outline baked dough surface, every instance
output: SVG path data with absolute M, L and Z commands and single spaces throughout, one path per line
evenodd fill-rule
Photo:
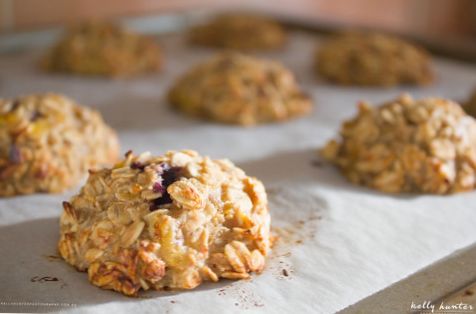
M 219 278 L 236 279 L 248 278 L 251 272 L 262 272 L 270 247 L 270 217 L 265 189 L 260 181 L 247 175 L 228 160 L 212 160 L 193 151 L 171 151 L 161 156 L 152 156 L 146 153 L 135 157 L 130 151 L 123 160 L 110 169 L 92 172 L 79 194 L 64 204 L 64 210 L 60 220 L 61 235 L 58 246 L 61 257 L 81 271 L 88 271 L 89 279 L 93 284 L 105 289 L 111 289 L 127 295 L 136 295 L 140 289 L 193 289 L 205 280 L 216 282 Z
M 265 17 L 247 14 L 225 14 L 217 17 L 205 24 L 196 26 L 191 29 L 189 36 L 192 43 L 207 46 L 241 50 L 268 50 L 277 49 L 283 46 L 286 40 L 286 33 L 282 26 L 273 20 Z
M 390 86 L 403 84 L 414 85 L 427 85 L 433 81 L 433 73 L 430 55 L 421 48 L 395 37 L 376 33 L 345 33 L 333 37 L 322 45 L 316 52 L 315 68 L 320 75 L 332 82 L 345 85 L 380 86 Z
M 186 114 L 225 123 L 248 125 L 286 120 L 307 114 L 312 110 L 312 104 L 310 98 L 302 92 L 293 74 L 280 63 L 261 59 L 234 52 L 224 52 L 205 62 L 194 67 L 182 76 L 171 89 L 168 96 L 170 103 L 177 109 Z
M 416 193 L 448 194 L 475 189 L 476 184 L 476 121 L 462 110 L 460 105 L 449 100 L 434 98 L 415 100 L 408 96 L 404 96 L 374 108 L 365 102 L 359 104 L 359 111 L 357 116 L 343 124 L 340 131 L 340 139 L 330 141 L 321 152 L 323 156 L 339 167 L 350 181 L 386 192 L 393 193 L 411 192 Z
M 49 93 L 25 96 L 14 99 L 6 99 L 0 100 L 0 196 L 10 196 L 20 194 L 29 194 L 37 192 L 61 192 L 76 185 L 87 173 L 88 169 L 113 164 L 118 156 L 119 147 L 117 136 L 113 130 L 106 125 L 99 113 L 89 108 L 77 104 L 72 100 L 61 95 Z
M 162 60 L 160 49 L 158 45 L 152 38 L 131 32 L 118 25 L 111 23 L 94 21 L 96 22 L 87 22 L 71 27 L 66 33 L 51 49 L 42 61 L 43 68 L 48 71 L 70 73 L 82 75 L 92 75 L 113 77 L 130 76 L 148 72 L 156 72 L 161 68 Z

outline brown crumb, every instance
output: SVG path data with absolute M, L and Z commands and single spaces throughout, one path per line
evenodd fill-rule
M 319 168 L 323 166 L 323 165 L 322 161 L 318 160 L 312 160 L 311 163 L 312 166 L 317 167 Z
M 170 303 L 175 304 L 177 302 L 175 300 L 171 300 Z
M 42 277 L 38 276 L 35 276 L 30 279 L 31 282 L 41 282 L 39 283 L 54 281 L 59 281 L 59 279 L 55 277 L 47 276 Z
M 49 260 L 47 261 L 54 261 L 61 260 L 61 257 L 56 255 L 45 255 L 45 258 Z
M 472 289 L 467 289 L 469 290 L 466 290 L 464 294 L 467 296 L 471 296 L 474 295 L 474 291 L 470 290 Z
M 285 277 L 288 277 L 289 275 L 288 271 L 285 269 L 284 270 L 283 268 L 282 273 Z

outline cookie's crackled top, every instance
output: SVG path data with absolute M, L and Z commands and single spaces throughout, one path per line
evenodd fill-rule
M 471 190 L 476 187 L 476 121 L 465 113 L 458 104 L 448 100 L 435 98 L 415 100 L 407 95 L 378 107 L 374 108 L 365 103 L 361 103 L 356 117 L 344 123 L 340 131 L 341 139 L 330 141 L 321 152 L 323 156 L 338 166 L 346 177 L 353 182 L 371 187 L 386 192 L 397 193 L 404 192 L 446 194 Z
M 87 22 L 71 27 L 67 32 L 45 57 L 42 61 L 43 68 L 52 72 L 65 72 L 85 75 L 114 76 L 129 76 L 141 73 L 159 71 L 161 64 L 161 53 L 159 48 L 152 38 L 130 32 L 116 24 L 105 22 Z
M 79 194 L 64 204 L 64 210 L 60 220 L 61 232 L 58 250 L 64 259 L 79 270 L 88 272 L 90 281 L 101 288 L 115 290 L 127 295 L 135 295 L 141 289 L 192 289 L 205 280 L 216 281 L 220 278 L 235 279 L 249 278 L 249 272 L 259 272 L 263 269 L 270 246 L 270 218 L 265 190 L 261 182 L 247 175 L 228 160 L 215 160 L 201 156 L 193 151 L 171 151 L 161 156 L 152 156 L 146 153 L 138 156 L 128 152 L 125 159 L 112 168 L 93 172 Z
M 346 33 L 335 36 L 322 44 L 317 51 L 315 66 L 318 73 L 332 82 L 347 85 L 389 86 L 402 84 L 425 85 L 433 82 L 433 72 L 429 54 L 422 49 L 401 39 L 386 35 L 375 33 Z
M 267 50 L 279 48 L 285 43 L 286 37 L 284 29 L 276 22 L 266 17 L 248 14 L 226 14 L 217 17 L 203 25 L 199 25 L 191 29 L 189 37 L 192 43 L 203 45 L 242 50 Z
M 97 111 L 75 104 L 71 99 L 55 94 L 39 94 L 9 99 L 0 100 L 0 196 L 9 196 L 17 194 L 28 194 L 38 192 L 58 192 L 63 191 L 77 184 L 86 174 L 88 169 L 114 163 L 118 154 L 118 142 L 115 132 L 106 125 Z
M 259 59 L 239 53 L 227 52 L 213 57 L 212 59 L 193 68 L 178 80 L 169 93 L 169 100 L 174 107 L 187 114 L 226 123 L 249 125 L 285 120 L 309 113 L 312 107 L 310 99 L 300 89 L 292 72 L 277 62 Z

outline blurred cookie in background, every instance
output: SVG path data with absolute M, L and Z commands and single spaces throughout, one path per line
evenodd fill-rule
M 262 16 L 250 14 L 225 14 L 216 17 L 204 24 L 193 27 L 190 31 L 189 37 L 191 42 L 198 45 L 243 50 L 270 50 L 277 49 L 283 46 L 286 40 L 286 34 L 284 28 L 277 22 L 269 18 Z
M 449 100 L 437 98 L 427 98 L 415 100 L 406 94 L 375 108 L 363 101 L 358 107 L 359 111 L 356 117 L 343 123 L 340 132 L 340 139 L 330 141 L 321 151 L 322 156 L 336 165 L 351 182 L 389 193 L 413 193 L 446 194 L 472 190 L 476 188 L 476 121 L 463 112 L 460 105 Z
M 52 72 L 60 72 L 84 75 L 92 75 L 114 77 L 130 76 L 142 73 L 158 71 L 161 67 L 162 57 L 159 46 L 152 38 L 131 32 L 114 23 L 102 21 L 89 21 L 71 27 L 66 33 L 51 49 L 42 61 L 42 67 L 46 70 Z
M 315 68 L 318 73 L 329 81 L 339 84 L 346 85 L 379 86 L 391 86 L 404 84 L 411 85 L 426 85 L 432 82 L 434 78 L 431 61 L 431 56 L 423 49 L 401 39 L 387 35 L 376 33 L 342 33 L 334 36 L 319 47 L 315 56 Z
M 0 196 L 10 196 L 22 194 L 62 192 L 76 185 L 87 174 L 88 170 L 112 164 L 118 156 L 119 146 L 116 134 L 110 127 L 106 125 L 100 114 L 94 110 L 77 104 L 72 100 L 61 95 L 49 93 L 19 97 L 14 99 L 0 99 Z
M 248 125 L 286 120 L 309 113 L 313 107 L 310 99 L 300 88 L 292 72 L 278 62 L 260 59 L 234 52 L 224 52 L 205 62 L 194 67 L 179 79 L 169 92 L 168 97 L 172 106 L 186 114 L 225 123 Z

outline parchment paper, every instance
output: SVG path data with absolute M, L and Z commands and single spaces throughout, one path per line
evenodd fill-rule
M 227 157 L 264 182 L 268 190 L 273 223 L 280 238 L 263 274 L 244 281 L 222 281 L 217 284 L 206 283 L 194 290 L 181 292 L 146 292 L 139 298 L 128 298 L 114 292 L 101 290 L 89 284 L 86 274 L 78 272 L 57 257 L 58 221 L 62 200 L 68 199 L 77 189 L 58 195 L 36 195 L 0 199 L 0 311 L 77 311 L 83 313 L 230 313 L 255 312 L 282 313 L 332 313 L 369 295 L 476 240 L 476 192 L 447 196 L 390 196 L 350 184 L 332 167 L 316 160 L 316 149 L 336 134 L 341 121 L 354 115 L 356 102 L 365 99 L 377 104 L 407 91 L 416 97 L 442 96 L 458 100 L 465 99 L 476 82 L 476 66 L 436 58 L 437 83 L 427 88 L 397 88 L 393 89 L 345 88 L 330 85 L 314 77 L 311 60 L 317 39 L 303 33 L 294 33 L 284 51 L 259 55 L 283 61 L 293 71 L 314 100 L 315 109 L 311 116 L 285 123 L 246 128 L 204 122 L 184 117 L 168 109 L 163 94 L 181 72 L 212 54 L 215 50 L 190 48 L 180 36 L 169 36 L 160 38 L 165 51 L 166 63 L 163 73 L 127 80 L 86 79 L 59 75 L 46 75 L 35 70 L 35 63 L 42 51 L 38 49 L 0 56 L 0 96 L 8 97 L 35 92 L 53 91 L 64 93 L 81 103 L 99 109 L 107 122 L 118 130 L 123 150 L 148 151 L 159 154 L 171 149 L 190 148 L 215 158 Z M 416 302 L 425 296 L 415 296 Z

